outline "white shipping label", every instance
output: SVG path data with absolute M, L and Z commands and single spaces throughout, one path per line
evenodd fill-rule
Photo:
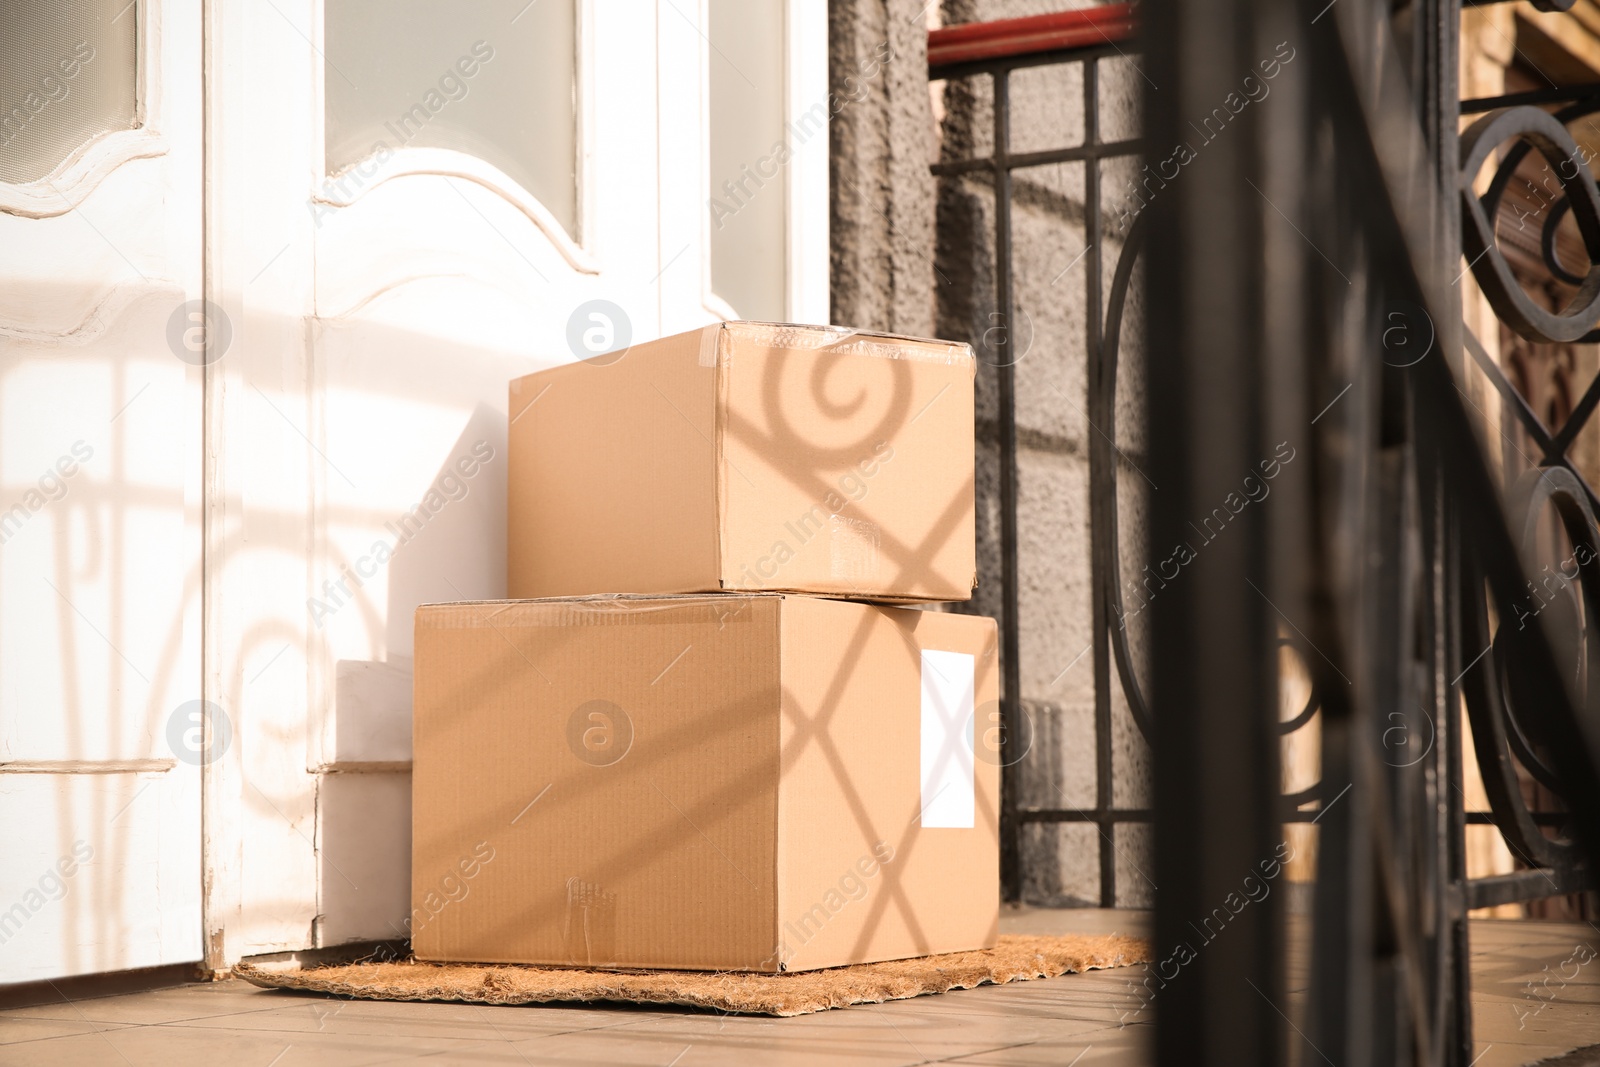
M 922 828 L 972 828 L 975 824 L 975 788 L 973 755 L 975 658 L 972 654 L 924 649 L 921 653 L 921 718 L 920 741 Z

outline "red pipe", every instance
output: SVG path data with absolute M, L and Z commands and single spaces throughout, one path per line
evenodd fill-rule
M 928 31 L 928 60 L 930 69 L 964 62 L 1012 57 L 1066 49 L 1124 42 L 1131 38 L 1136 28 L 1134 3 L 1120 3 L 1036 16 L 950 26 Z

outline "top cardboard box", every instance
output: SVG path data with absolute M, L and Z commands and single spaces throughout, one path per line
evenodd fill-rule
M 974 358 L 968 345 L 816 326 L 726 322 L 519 378 L 509 385 L 508 596 L 519 599 L 615 593 L 788 592 L 884 601 L 965 601 L 974 587 Z

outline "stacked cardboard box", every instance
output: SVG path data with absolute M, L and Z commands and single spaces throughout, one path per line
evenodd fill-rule
M 518 379 L 510 389 L 509 600 L 423 606 L 416 615 L 413 895 L 430 920 L 412 930 L 419 959 L 757 971 L 798 970 L 991 946 L 998 923 L 998 642 L 992 620 L 888 604 L 969 599 L 973 585 L 973 357 L 967 346 L 820 327 L 725 323 Z

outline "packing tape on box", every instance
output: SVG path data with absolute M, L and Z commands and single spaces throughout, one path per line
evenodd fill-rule
M 567 903 L 563 939 L 570 964 L 580 966 L 609 966 L 615 962 L 616 920 L 616 894 L 573 875 L 567 879 Z
M 656 621 L 666 624 L 682 623 L 687 612 L 693 620 L 717 625 L 719 629 L 750 621 L 749 603 L 779 594 L 743 593 L 738 594 L 661 594 L 655 595 L 613 594 L 574 598 L 552 598 L 546 601 L 486 601 L 423 605 L 419 610 L 417 624 L 435 630 L 521 628 L 566 626 L 576 621 L 591 624 L 627 624 Z M 530 607 L 560 603 L 560 610 L 531 612 Z M 662 616 L 673 613 L 671 618 L 647 619 L 652 615 Z
M 719 346 L 725 330 L 720 326 L 710 327 L 702 331 L 698 361 L 698 365 L 702 368 L 713 368 L 718 364 Z
M 833 578 L 855 583 L 873 582 L 878 578 L 881 535 L 880 526 L 867 520 L 834 514 L 830 518 L 830 573 Z
M 975 375 L 976 361 L 972 348 L 966 344 L 933 339 L 903 338 L 861 331 L 848 327 L 749 322 L 725 322 L 720 329 L 708 329 L 702 339 L 700 366 L 712 366 L 719 360 L 726 361 L 729 347 L 720 341 L 725 334 L 735 333 L 745 342 L 767 349 L 826 350 L 853 355 L 970 367 Z

